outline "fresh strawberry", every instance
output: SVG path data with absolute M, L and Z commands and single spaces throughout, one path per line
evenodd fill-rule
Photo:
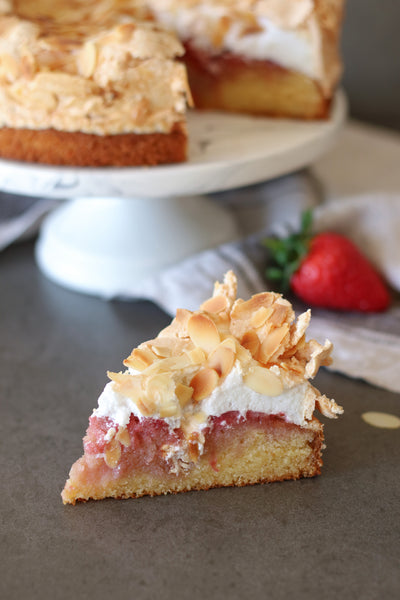
M 337 233 L 325 232 L 313 236 L 311 232 L 312 218 L 311 212 L 307 211 L 303 216 L 301 232 L 290 235 L 287 239 L 266 239 L 263 244 L 270 249 L 277 266 L 267 269 L 267 279 L 280 281 L 282 292 L 290 287 L 295 294 L 308 304 L 332 309 L 347 310 L 356 310 L 366 312 L 376 312 L 386 310 L 390 302 L 389 292 L 381 277 L 367 259 L 349 239 Z

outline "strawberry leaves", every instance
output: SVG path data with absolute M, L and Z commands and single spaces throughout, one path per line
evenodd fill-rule
M 312 210 L 303 211 L 301 222 L 301 228 L 299 232 L 292 233 L 286 238 L 267 238 L 262 241 L 263 245 L 270 250 L 274 262 L 274 266 L 268 267 L 266 273 L 268 280 L 276 282 L 278 287 L 281 292 L 287 292 L 290 287 L 290 281 L 295 272 L 298 270 L 303 259 L 307 256 L 312 236 L 311 232 L 312 226 Z

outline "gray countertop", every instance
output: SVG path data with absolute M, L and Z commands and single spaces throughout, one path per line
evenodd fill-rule
M 20 244 L 0 254 L 0 352 L 1 536 L 0 597 L 5 600 L 26 598 L 167 599 L 229 598 L 274 599 L 350 598 L 375 599 L 398 597 L 400 589 L 400 430 L 375 429 L 362 421 L 361 414 L 370 409 L 400 414 L 399 396 L 324 370 L 318 376 L 315 384 L 345 407 L 345 415 L 337 421 L 325 422 L 326 443 L 323 473 L 319 478 L 243 488 L 231 488 L 136 500 L 91 502 L 73 507 L 62 505 L 60 493 L 72 463 L 81 453 L 81 440 L 87 425 L 88 417 L 106 380 L 106 370 L 120 370 L 122 360 L 137 343 L 154 336 L 170 319 L 152 304 L 145 302 L 108 302 L 64 290 L 47 281 L 35 267 L 32 244 Z

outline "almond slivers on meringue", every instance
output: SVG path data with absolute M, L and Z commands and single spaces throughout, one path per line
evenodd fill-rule
M 330 364 L 332 345 L 327 340 L 323 346 L 314 340 L 306 341 L 305 333 L 310 320 L 310 310 L 296 319 L 290 303 L 275 293 L 265 292 L 255 295 L 249 301 L 236 300 L 236 277 L 228 271 L 222 284 L 216 283 L 213 297 L 204 302 L 198 311 L 178 310 L 175 319 L 154 339 L 139 345 L 124 362 L 128 370 L 124 373 L 110 373 L 113 388 L 122 400 L 125 395 L 132 403 L 134 413 L 138 418 L 150 417 L 166 419 L 171 427 L 182 427 L 186 438 L 206 426 L 209 416 L 229 410 L 254 410 L 271 414 L 282 414 L 290 421 L 303 426 L 311 420 L 316 407 L 326 416 L 333 418 L 342 412 L 341 407 L 321 394 L 307 381 L 315 376 L 320 366 Z M 99 402 L 98 414 L 106 416 L 106 409 L 101 407 Z M 295 403 L 294 412 L 286 406 L 288 402 Z M 120 426 L 128 424 L 121 421 Z

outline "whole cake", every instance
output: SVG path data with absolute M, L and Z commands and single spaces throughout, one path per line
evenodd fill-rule
M 341 71 L 338 47 L 343 0 L 57 0 L 0 0 L 0 157 L 63 165 L 122 166 L 151 165 L 184 161 L 187 156 L 186 111 L 193 95 L 196 107 L 305 119 L 326 117 Z
M 330 364 L 331 344 L 327 340 L 323 346 L 314 340 L 306 341 L 305 334 L 310 318 L 310 310 L 296 319 L 290 303 L 279 294 L 263 292 L 246 301 L 236 299 L 236 277 L 229 271 L 222 284 L 216 283 L 213 296 L 196 311 L 178 310 L 175 320 L 154 339 L 139 345 L 124 362 L 127 369 L 119 373 L 108 373 L 111 380 L 106 386 L 90 419 L 84 443 L 84 455 L 72 467 L 62 495 L 63 502 L 74 504 L 80 500 L 135 497 L 226 486 L 235 486 L 314 476 L 320 473 L 323 442 L 323 426 L 313 414 L 316 407 L 327 417 L 336 417 L 343 410 L 309 383 L 321 366 Z

